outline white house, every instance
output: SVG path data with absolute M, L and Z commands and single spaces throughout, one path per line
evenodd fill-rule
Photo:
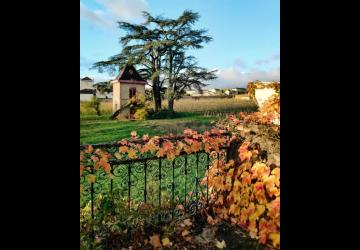
M 91 100 L 91 99 L 95 94 L 96 96 L 96 90 L 94 86 L 93 87 L 94 81 L 94 80 L 88 77 L 83 77 L 85 78 L 80 78 L 80 101 L 86 101 Z
M 216 88 L 213 88 L 209 90 L 209 93 L 212 95 L 217 95 L 221 94 L 221 90 Z

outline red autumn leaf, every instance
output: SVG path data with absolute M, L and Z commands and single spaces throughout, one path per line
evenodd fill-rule
M 162 146 L 162 147 L 165 151 L 169 151 L 169 150 L 173 149 L 173 145 L 174 147 L 173 143 L 172 143 L 169 141 L 165 141 Z
M 93 148 L 91 145 L 89 145 L 85 148 L 84 152 L 85 150 L 85 153 L 89 153 L 89 154 L 93 152 L 94 149 Z

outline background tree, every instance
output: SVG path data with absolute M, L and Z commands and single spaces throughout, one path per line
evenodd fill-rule
M 121 37 L 120 42 L 123 46 L 121 53 L 112 57 L 106 61 L 101 61 L 94 64 L 93 68 L 97 68 L 101 73 L 105 70 L 111 73 L 114 73 L 121 70 L 126 64 L 131 64 L 140 66 L 137 69 L 140 75 L 145 79 L 151 82 L 147 82 L 152 88 L 152 92 L 155 109 L 157 112 L 161 107 L 161 84 L 160 80 L 161 64 L 163 52 L 163 49 L 161 45 L 160 33 L 156 28 L 150 27 L 149 19 L 151 15 L 145 12 L 143 16 L 147 18 L 146 24 L 137 25 L 124 22 L 118 22 L 119 28 L 124 30 L 128 33 L 125 36 Z
M 95 86 L 97 91 L 102 94 L 107 94 L 112 93 L 112 87 L 110 81 L 106 81 L 108 82 L 99 82 L 93 85 Z
M 206 81 L 214 79 L 218 76 L 215 75 L 216 70 L 210 71 L 198 66 L 193 56 L 186 56 L 184 52 L 182 51 L 173 55 L 172 70 L 171 80 L 168 80 L 169 83 L 166 94 L 168 102 L 168 109 L 174 112 L 174 101 L 181 98 L 186 92 L 184 91 L 195 89 L 200 93 L 202 93 L 203 87 L 207 86 Z
M 206 35 L 207 31 L 203 29 L 194 29 L 193 26 L 199 18 L 199 14 L 191 11 L 186 10 L 176 19 L 170 19 L 159 16 L 155 17 L 146 12 L 142 13 L 145 18 L 145 23 L 138 25 L 125 22 L 119 22 L 119 27 L 127 32 L 125 36 L 121 37 L 120 41 L 123 47 L 121 53 L 112 57 L 108 60 L 95 63 L 93 68 L 97 68 L 101 73 L 104 69 L 113 72 L 120 70 L 127 63 L 140 66 L 137 69 L 144 79 L 148 80 L 151 87 L 155 109 L 155 111 L 161 110 L 162 104 L 161 98 L 164 88 L 164 84 L 166 84 L 167 96 L 169 103 L 169 109 L 173 110 L 173 105 L 177 91 L 181 92 L 185 85 L 189 88 L 200 88 L 204 85 L 201 80 L 214 79 L 214 72 L 208 72 L 204 69 L 196 66 L 192 57 L 185 56 L 185 52 L 189 49 L 199 49 L 203 47 L 203 43 L 211 41 L 211 37 Z M 188 83 L 184 83 L 185 77 L 190 77 Z

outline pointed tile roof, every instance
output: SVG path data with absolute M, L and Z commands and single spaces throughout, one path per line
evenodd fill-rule
M 115 79 L 121 83 L 129 83 L 140 84 L 144 84 L 144 86 L 147 82 L 142 78 L 133 65 L 126 65 Z

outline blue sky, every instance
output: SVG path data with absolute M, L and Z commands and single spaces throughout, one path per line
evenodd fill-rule
M 194 27 L 207 29 L 209 35 L 213 36 L 213 41 L 205 45 L 203 49 L 190 51 L 198 60 L 200 66 L 210 69 L 218 69 L 218 79 L 208 82 L 211 87 L 244 87 L 249 81 L 258 80 L 268 81 L 280 79 L 280 0 L 141 0 L 80 0 L 80 77 L 89 76 L 95 78 L 95 82 L 115 78 L 107 73 L 100 74 L 95 70 L 88 70 L 95 61 L 104 60 L 121 51 L 121 46 L 118 42 L 123 32 L 117 28 L 116 21 L 126 21 L 139 23 L 143 21 L 141 12 L 145 10 L 154 15 L 161 15 L 171 18 L 176 18 L 186 9 L 197 11 L 201 17 Z

